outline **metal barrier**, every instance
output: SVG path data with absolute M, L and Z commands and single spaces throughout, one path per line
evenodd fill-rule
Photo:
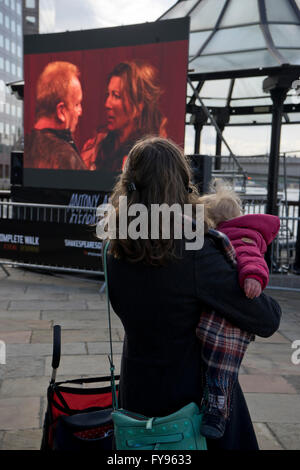
M 19 221 L 46 222 L 63 223 L 89 225 L 94 226 L 97 222 L 96 217 L 97 207 L 92 207 L 23 203 L 9 201 L 9 194 L 4 195 L 6 200 L 2 199 L 0 193 L 0 221 L 6 219 Z M 273 244 L 271 272 L 287 272 L 293 269 L 296 253 L 297 236 L 298 226 L 300 222 L 299 205 L 298 201 L 285 201 L 278 199 L 279 216 L 281 223 L 280 231 Z M 240 194 L 245 215 L 246 214 L 265 213 L 266 197 L 257 195 Z M 44 265 L 32 265 L 19 262 L 0 260 L 0 266 L 6 265 L 15 266 L 25 266 L 38 269 L 43 269 L 70 272 L 96 274 L 103 275 L 103 271 L 99 271 L 79 269 L 58 266 Z
M 280 222 L 280 229 L 278 234 L 272 245 L 272 261 L 270 271 L 273 272 L 287 272 L 293 269 L 294 261 L 295 263 L 298 224 L 300 223 L 299 210 L 299 201 L 286 201 L 282 199 L 278 199 L 277 203 Z M 265 196 L 250 195 L 241 195 L 242 204 L 244 210 L 244 214 L 254 214 L 265 213 L 265 209 L 267 200 Z
M 9 199 L 9 194 L 5 194 L 5 201 L 0 195 L 0 220 L 10 220 L 19 221 L 60 223 L 82 225 L 96 225 L 96 216 L 97 208 L 93 207 L 58 205 L 12 202 Z M 4 266 L 9 266 L 26 267 L 34 269 L 41 269 L 64 272 L 80 273 L 84 274 L 103 275 L 103 271 L 98 271 L 90 269 L 79 269 L 63 266 L 59 266 L 27 263 L 9 260 L 1 259 L 0 265 L 4 271 L 8 274 Z

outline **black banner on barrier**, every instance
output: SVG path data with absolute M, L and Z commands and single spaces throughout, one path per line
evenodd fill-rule
M 102 262 L 101 258 L 102 250 L 102 242 L 95 237 L 96 228 L 83 225 L 77 225 L 21 221 L 2 219 L 0 222 L 0 258 L 5 259 L 32 264 L 44 265 L 73 268 L 96 271 L 102 271 Z
M 17 187 L 12 187 L 12 202 L 29 203 L 69 206 L 70 209 L 66 209 L 65 213 L 66 217 L 62 220 L 65 223 L 80 225 L 92 225 L 96 224 L 96 210 L 87 210 L 90 208 L 95 209 L 104 202 L 107 202 L 109 194 L 103 192 L 66 190 L 44 189 Z M 53 209 L 51 214 L 53 219 L 45 221 L 62 221 L 61 213 L 58 220 L 57 216 L 57 210 Z M 21 207 L 14 218 L 23 219 Z M 33 217 L 37 217 L 37 210 L 32 210 Z M 74 207 L 82 207 L 87 209 L 74 209 Z M 39 211 L 39 216 L 41 216 L 41 211 Z

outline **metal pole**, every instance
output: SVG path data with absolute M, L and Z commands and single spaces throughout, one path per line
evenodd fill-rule
M 277 199 L 278 185 L 279 163 L 280 142 L 283 105 L 288 89 L 286 88 L 276 88 L 271 91 L 271 97 L 273 102 L 272 123 L 272 129 L 269 161 L 268 178 L 268 192 L 266 213 L 274 215 L 278 215 Z
M 298 214 L 298 223 L 297 230 L 296 249 L 295 260 L 294 267 L 294 271 L 296 274 L 300 274 L 300 217 L 300 181 L 299 184 L 299 195 Z
M 218 133 L 216 135 L 216 151 L 215 156 L 216 154 L 215 161 L 215 170 L 220 170 L 221 168 L 221 159 L 222 139 Z M 219 124 L 217 120 L 218 125 L 222 135 L 223 135 L 224 127 L 226 126 Z
M 279 159 L 280 146 L 281 128 L 283 108 L 283 104 L 288 90 L 288 88 L 280 88 L 276 87 L 270 91 L 273 104 L 272 121 L 272 127 L 268 175 L 268 191 L 267 198 L 266 213 L 274 215 L 278 215 L 277 197 L 278 189 Z M 273 270 L 273 261 L 272 244 L 268 246 L 266 257 L 266 261 L 272 272 Z
M 200 142 L 202 127 L 204 126 L 197 124 L 194 125 L 195 131 L 195 139 L 194 150 L 194 154 L 200 154 Z

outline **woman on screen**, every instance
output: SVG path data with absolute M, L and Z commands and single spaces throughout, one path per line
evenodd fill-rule
M 82 150 L 81 157 L 89 170 L 104 170 L 108 172 L 121 172 L 129 151 L 137 139 L 148 134 L 166 137 L 166 119 L 159 110 L 159 100 L 162 93 L 157 81 L 157 72 L 152 65 L 137 61 L 120 62 L 108 76 L 108 82 L 105 106 L 107 124 L 105 129 L 99 129 L 97 135 L 85 143 Z

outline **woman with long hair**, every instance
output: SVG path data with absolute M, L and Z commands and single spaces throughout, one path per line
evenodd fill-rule
M 119 63 L 108 76 L 105 106 L 107 124 L 105 129 L 100 129 L 95 138 L 89 140 L 85 143 L 81 155 L 85 163 L 90 170 L 103 170 L 117 172 L 122 169 L 129 151 L 137 139 L 148 134 L 166 137 L 166 125 L 167 119 L 163 117 L 159 107 L 159 102 L 162 92 L 158 82 L 156 69 L 150 64 L 140 61 L 129 61 Z
M 115 210 L 116 232 L 110 241 L 108 260 L 108 290 L 113 309 L 121 319 L 125 332 L 121 369 L 119 400 L 122 408 L 150 417 L 169 415 L 193 401 L 200 406 L 203 393 L 201 348 L 196 336 L 196 329 L 200 314 L 206 308 L 211 308 L 238 327 L 252 334 L 268 337 L 278 329 L 281 311 L 276 301 L 264 294 L 257 298 L 249 300 L 239 286 L 236 269 L 227 261 L 216 240 L 206 232 L 202 249 L 186 249 L 186 238 L 176 239 L 171 229 L 168 239 L 163 238 L 162 219 L 158 230 L 159 236 L 151 240 L 151 210 L 158 205 L 171 206 L 175 204 L 184 211 L 187 204 L 193 208 L 194 217 L 197 217 L 198 194 L 191 182 L 190 168 L 180 148 L 166 139 L 152 137 L 138 141 L 131 150 L 126 163 L 112 194 L 111 203 Z M 238 383 L 233 392 L 231 418 L 222 437 L 217 440 L 207 439 L 208 449 L 256 450 L 258 447 L 251 420 L 241 388 Z M 130 237 L 129 229 L 127 236 L 118 237 L 118 228 L 121 222 L 120 196 L 125 203 L 125 213 L 134 213 L 130 209 L 133 204 L 143 204 L 148 212 L 150 221 L 147 225 L 148 237 Z

